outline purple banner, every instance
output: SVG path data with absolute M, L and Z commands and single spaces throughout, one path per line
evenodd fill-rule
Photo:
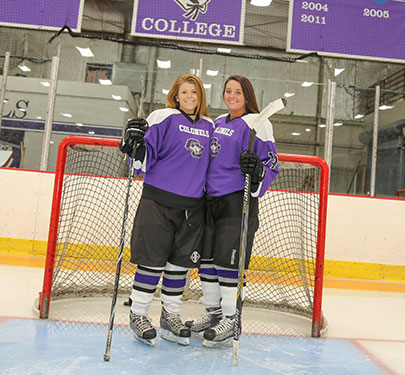
M 137 36 L 172 39 L 177 39 L 232 44 L 243 44 L 243 29 L 245 9 L 245 0 L 135 0 L 131 34 Z
M 48 30 L 57 30 L 66 25 L 70 27 L 73 31 L 79 32 L 81 28 L 81 23 L 84 0 L 14 0 L 12 1 L 3 1 L 1 5 L 0 14 L 0 25 L 7 26 Z
M 287 48 L 288 52 L 318 52 L 323 55 L 327 55 L 397 62 L 405 62 L 405 0 L 316 0 L 310 1 L 290 0 L 289 28 Z

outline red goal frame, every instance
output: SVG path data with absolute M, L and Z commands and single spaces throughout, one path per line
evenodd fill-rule
M 56 243 L 57 244 L 58 227 L 66 158 L 67 150 L 74 145 L 81 144 L 79 145 L 114 147 L 118 148 L 120 140 L 116 139 L 76 136 L 69 136 L 62 141 L 59 146 L 55 177 L 52 206 L 48 238 L 46 261 L 44 273 L 43 287 L 39 297 L 39 317 L 43 319 L 48 318 L 50 305 L 54 270 Z M 324 318 L 322 312 L 322 298 L 324 266 L 326 227 L 328 191 L 329 187 L 329 168 L 326 162 L 322 158 L 314 156 L 279 153 L 278 155 L 280 162 L 301 163 L 309 164 L 320 169 L 320 187 L 319 196 L 317 248 L 316 253 L 314 278 L 315 278 L 313 307 L 312 320 L 312 329 L 311 333 L 312 337 L 320 337 L 325 324 Z

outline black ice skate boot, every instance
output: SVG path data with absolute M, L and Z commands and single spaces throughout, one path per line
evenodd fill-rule
M 232 346 L 232 340 L 234 332 L 235 316 L 226 316 L 218 323 L 214 326 L 206 330 L 203 335 L 204 339 L 202 346 L 209 348 L 224 347 Z
M 209 307 L 211 308 L 206 308 L 206 312 L 204 313 L 198 318 L 196 320 L 186 321 L 185 325 L 190 328 L 192 337 L 198 338 L 202 338 L 202 335 L 204 331 L 216 325 L 222 318 L 222 312 L 221 307 Z
M 130 311 L 130 327 L 134 333 L 134 337 L 139 341 L 153 347 L 155 344 L 155 339 L 157 335 L 155 329 L 152 325 L 150 319 L 147 317 L 142 315 L 138 315 Z
M 179 314 L 173 314 L 166 311 L 164 307 L 162 307 L 161 318 L 160 316 L 161 337 L 166 340 L 180 344 L 185 346 L 189 345 L 191 333 L 189 328 L 184 325 L 181 319 Z

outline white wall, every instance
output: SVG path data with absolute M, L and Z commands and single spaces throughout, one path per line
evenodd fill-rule
M 328 205 L 327 233 L 326 244 L 326 259 L 397 265 L 405 265 L 405 200 L 381 199 L 376 198 L 330 195 Z M 51 208 L 54 178 L 54 173 L 48 173 L 0 168 L 0 238 L 12 238 L 47 241 L 49 222 Z
M 43 173 L 31 171 L 21 171 L 13 169 L 0 169 L 0 205 L 1 209 L 0 220 L 0 237 L 4 237 L 35 240 L 47 240 L 47 234 L 49 226 L 54 179 L 54 173 Z
M 367 197 L 351 196 L 329 195 L 328 202 L 326 253 L 326 259 L 357 261 L 386 264 L 405 265 L 405 200 L 385 199 Z

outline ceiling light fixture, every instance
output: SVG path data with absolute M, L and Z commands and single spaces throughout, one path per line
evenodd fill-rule
M 31 70 L 30 68 L 23 64 L 22 65 L 18 65 L 19 69 L 24 72 L 30 72 Z
M 291 93 L 287 92 L 284 94 L 284 97 L 289 98 L 287 97 L 291 97 L 295 95 L 295 93 Z
M 217 71 L 211 70 L 207 70 L 206 74 L 210 76 L 217 76 L 219 72 L 220 71 L 215 70 Z
M 83 48 L 76 46 L 76 48 L 80 53 L 83 57 L 94 57 L 94 55 L 91 50 L 90 48 Z
M 346 68 L 335 68 L 334 71 L 334 75 L 335 77 L 342 73 L 345 69 Z
M 169 60 L 164 61 L 162 60 L 157 59 L 157 64 L 159 68 L 164 69 L 170 69 L 171 67 L 171 61 Z
M 394 108 L 392 107 L 394 106 L 385 105 L 381 105 L 379 108 L 379 110 L 386 110 Z
M 272 0 L 251 0 L 250 4 L 254 6 L 263 7 L 269 6 L 271 4 Z

